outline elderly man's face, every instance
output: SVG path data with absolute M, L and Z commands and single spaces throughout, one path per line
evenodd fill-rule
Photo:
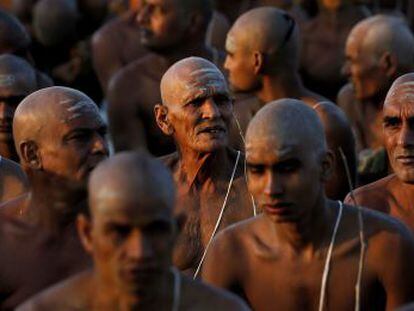
M 323 186 L 321 179 L 321 162 L 318 158 L 315 151 L 309 148 L 303 139 L 303 135 L 296 136 L 294 128 L 292 133 L 278 133 L 274 135 L 269 134 L 267 137 L 250 137 L 246 143 L 246 158 L 247 166 L 248 188 L 259 208 L 274 222 L 280 223 L 289 222 L 296 222 L 310 213 L 320 193 Z
M 109 154 L 106 136 L 106 125 L 100 116 L 95 104 L 89 101 L 80 101 L 67 109 L 64 105 L 61 106 L 62 112 L 56 117 L 45 125 L 46 129 L 43 129 L 43 135 L 40 140 L 39 147 L 42 159 L 42 168 L 46 171 L 68 179 L 79 181 L 85 181 L 89 174 L 101 160 L 107 158 Z
M 135 193 L 120 197 L 116 195 L 101 199 L 97 198 L 91 200 L 92 218 L 90 240 L 91 250 L 95 264 L 95 268 L 107 286 L 111 285 L 117 290 L 124 294 L 129 294 L 132 298 L 137 295 L 141 298 L 160 289 L 159 278 L 168 272 L 171 266 L 172 250 L 175 239 L 175 228 L 170 206 L 165 206 L 166 202 L 158 197 L 154 188 L 154 192 L 148 194 L 144 197 Z
M 384 89 L 388 83 L 388 78 L 385 72 L 381 69 L 378 57 L 364 50 L 362 46 L 363 36 L 363 30 L 356 33 L 351 33 L 347 41 L 345 55 L 346 53 L 346 61 L 343 68 L 343 72 L 351 81 L 354 87 L 356 99 L 363 100 L 372 98 L 384 90 Z
M 137 15 L 137 20 L 140 27 L 141 37 L 141 43 L 148 48 L 156 50 L 162 50 L 179 44 L 184 38 L 184 34 L 190 26 L 184 12 L 184 8 L 178 5 L 178 0 L 143 0 Z
M 7 142 L 13 141 L 12 130 L 12 122 L 14 114 L 18 104 L 23 100 L 25 96 L 34 91 L 35 87 L 34 81 L 30 81 L 27 77 L 23 77 L 19 75 L 7 74 L 0 74 L 0 141 Z
M 228 131 L 232 113 L 232 103 L 223 77 L 216 70 L 208 68 L 203 68 L 192 71 L 189 75 L 183 76 L 177 88 L 176 96 L 174 96 L 174 103 L 168 104 L 168 117 L 174 129 L 174 137 L 178 144 L 199 152 L 211 152 L 228 144 Z
M 241 43 L 238 34 L 237 29 L 233 29 L 227 36 L 226 43 L 226 50 L 227 54 L 224 66 L 228 73 L 228 79 L 232 89 L 236 91 L 245 92 L 253 91 L 259 87 L 259 82 L 254 71 L 253 53 Z
M 405 89 L 404 91 L 391 97 L 385 104 L 383 110 L 383 124 L 385 143 L 391 165 L 398 178 L 404 182 L 409 183 L 414 183 L 414 87 L 413 89 L 414 82 L 410 82 L 405 86 L 403 85 L 399 87 L 399 90 Z

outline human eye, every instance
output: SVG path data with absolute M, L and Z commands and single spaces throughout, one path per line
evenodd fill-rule
M 92 135 L 92 131 L 88 130 L 78 130 L 71 133 L 67 137 L 67 141 L 81 141 L 83 142 L 89 140 Z
M 216 103 L 216 104 L 220 106 L 229 104 L 231 101 L 231 100 L 228 96 L 221 94 L 214 96 L 214 99 Z
M 401 122 L 400 118 L 396 117 L 385 117 L 383 121 L 383 127 L 386 129 L 394 129 L 398 127 L 401 123 Z
M 247 163 L 247 169 L 250 174 L 255 175 L 260 175 L 264 173 L 265 169 L 264 165 L 257 164 Z
M 278 171 L 283 174 L 295 172 L 300 166 L 300 162 L 299 161 L 295 159 L 290 159 L 292 160 L 283 161 L 282 163 L 278 164 Z

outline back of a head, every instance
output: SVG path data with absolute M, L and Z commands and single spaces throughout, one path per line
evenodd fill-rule
M 398 73 L 400 74 L 414 70 L 414 36 L 407 23 L 400 17 L 385 15 L 375 15 L 364 20 L 358 23 L 352 30 L 349 37 L 355 40 L 360 40 L 362 49 L 367 53 L 371 53 L 373 57 L 379 59 L 383 54 L 387 52 L 395 56 L 398 66 Z
M 294 19 L 286 12 L 280 9 L 273 7 L 259 7 L 246 12 L 237 19 L 230 32 L 239 37 L 244 44 L 245 48 L 252 50 L 256 50 L 267 55 L 270 60 L 270 64 L 274 63 L 280 65 L 292 68 L 297 69 L 299 65 L 299 52 L 300 48 L 299 37 L 299 29 Z
M 119 153 L 108 159 L 100 163 L 91 174 L 88 187 L 90 207 L 96 207 L 98 202 L 114 198 L 131 202 L 160 202 L 159 206 L 155 206 L 152 208 L 171 208 L 172 211 L 175 199 L 175 192 L 174 183 L 170 172 L 160 161 L 143 151 L 132 151 Z
M 16 89 L 18 88 L 22 94 L 26 94 L 30 92 L 34 91 L 37 86 L 36 73 L 34 68 L 25 60 L 19 57 L 9 54 L 0 55 L 0 88 L 4 87 Z
M 206 31 L 209 23 L 210 23 L 213 13 L 213 9 L 212 5 L 211 0 L 179 0 L 181 6 L 187 9 L 187 11 L 192 12 L 196 12 L 200 13 L 203 17 L 204 21 L 203 25 L 204 31 Z
M 294 140 L 301 144 L 306 144 L 312 147 L 313 150 L 320 151 L 325 151 L 327 148 L 325 135 L 323 126 L 316 112 L 302 101 L 288 98 L 275 101 L 268 103 L 258 111 L 251 121 L 246 132 L 246 150 L 248 150 L 250 142 L 259 139 L 274 140 L 278 140 L 284 143 Z
M 40 0 L 35 6 L 33 14 L 33 22 L 34 32 L 38 41 L 45 46 L 55 46 L 69 42 L 71 42 L 76 35 L 76 30 L 78 15 L 77 5 L 75 0 Z
M 19 53 L 28 48 L 30 43 L 30 38 L 27 32 L 22 24 L 20 23 L 18 19 L 2 10 L 0 10 L 0 54 L 7 53 Z

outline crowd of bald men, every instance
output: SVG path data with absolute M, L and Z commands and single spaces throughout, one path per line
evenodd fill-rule
M 180 310 L 383 310 L 414 311 L 414 0 L 0 0 L 0 310 L 36 311 Z

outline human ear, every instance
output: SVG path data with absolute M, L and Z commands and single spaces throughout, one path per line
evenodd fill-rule
M 20 143 L 19 147 L 22 163 L 24 163 L 31 168 L 35 170 L 39 170 L 42 169 L 42 161 L 40 153 L 37 145 L 36 142 L 32 141 L 24 141 Z
M 77 218 L 77 220 L 76 224 L 79 237 L 82 244 L 85 250 L 90 254 L 93 252 L 92 240 L 91 236 L 92 226 L 89 218 L 83 214 L 79 214 Z
M 388 77 L 393 77 L 396 75 L 398 63 L 396 57 L 390 53 L 388 51 L 381 56 L 379 64 L 382 69 Z
M 329 150 L 323 155 L 321 165 L 321 178 L 323 182 L 327 182 L 330 177 L 332 176 L 334 169 L 336 159 L 335 158 L 335 154 L 330 150 Z
M 256 75 L 260 74 L 263 70 L 264 66 L 264 57 L 263 53 L 259 52 L 260 51 L 256 51 L 253 53 L 254 63 L 254 71 Z
M 162 131 L 165 135 L 171 136 L 174 132 L 174 130 L 168 119 L 168 109 L 165 105 L 159 104 L 158 104 L 154 107 L 154 111 L 156 122 L 158 126 Z

